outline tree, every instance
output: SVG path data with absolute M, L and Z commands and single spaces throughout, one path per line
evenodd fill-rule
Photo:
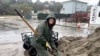
M 12 12 L 15 8 L 17 9 L 22 10 L 20 11 L 24 14 L 28 13 L 32 11 L 32 7 L 28 4 L 26 3 L 22 3 L 24 4 L 13 4 L 9 7 L 12 8 Z
M 0 15 L 4 15 L 8 13 L 9 8 L 9 4 L 11 2 L 8 0 L 0 0 Z
M 63 7 L 61 3 L 59 2 L 54 2 L 56 1 L 49 2 L 47 1 L 43 2 L 43 3 L 38 0 L 34 3 L 34 6 L 33 7 L 35 12 L 40 11 L 44 9 L 49 9 L 54 12 L 56 13 L 60 13 L 60 11 L 62 8 Z
M 33 9 L 35 12 L 40 11 L 44 9 L 49 9 L 54 12 L 57 13 L 59 13 L 62 7 L 62 4 L 59 2 L 54 2 L 56 1 L 49 2 L 47 1 L 42 3 L 42 2 L 39 1 L 41 0 L 38 0 L 34 3 L 32 3 L 32 0 L 0 0 L 0 15 L 14 15 L 15 14 L 14 9 L 16 8 L 22 11 L 23 13 L 24 14 L 32 11 Z
M 2 4 L 9 4 L 10 2 L 10 0 L 1 0 L 2 2 Z
M 31 3 L 33 1 L 31 0 L 18 0 L 15 2 L 20 3 Z
M 0 15 L 14 15 L 15 14 L 14 9 L 16 8 L 22 11 L 23 11 L 23 15 L 25 13 L 31 12 L 33 8 L 32 5 L 33 7 L 33 3 L 32 2 L 28 2 L 26 0 L 22 0 L 27 2 L 21 3 L 16 2 L 19 0 L 0 0 Z M 30 1 L 31 1 L 32 0 L 30 0 Z
M 60 13 L 61 8 L 62 10 L 63 5 L 59 2 L 53 2 L 49 5 L 51 6 L 49 7 L 51 11 L 54 11 L 56 13 Z
M 43 10 L 43 3 L 41 2 L 35 2 L 33 6 L 35 12 Z

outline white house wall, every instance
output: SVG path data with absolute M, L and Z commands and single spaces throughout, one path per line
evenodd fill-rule
M 83 3 L 76 2 L 77 7 L 76 5 L 76 11 L 87 11 L 87 4 Z
M 63 6 L 62 13 L 68 14 L 72 14 L 73 12 L 73 8 L 74 10 L 73 5 L 74 2 L 70 2 L 68 3 L 64 3 Z
M 63 10 L 62 8 L 61 13 L 68 14 L 72 14 L 76 12 L 77 11 L 87 11 L 87 4 L 85 3 L 80 2 L 70 1 L 71 2 L 67 2 L 63 3 Z

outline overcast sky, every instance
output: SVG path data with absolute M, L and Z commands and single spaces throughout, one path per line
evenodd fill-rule
M 85 2 L 86 2 L 90 5 L 97 5 L 99 0 L 79 0 Z M 39 0 L 43 2 L 46 1 L 55 1 L 60 2 L 69 1 L 67 0 Z M 36 0 L 33 0 L 34 3 Z

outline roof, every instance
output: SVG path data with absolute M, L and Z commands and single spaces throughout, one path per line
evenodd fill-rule
M 74 0 L 72 0 L 63 2 L 64 3 L 73 2 L 77 2 L 87 4 L 87 2 L 78 1 Z

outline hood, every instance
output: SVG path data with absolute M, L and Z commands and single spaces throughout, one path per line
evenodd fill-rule
M 55 13 L 52 13 L 47 16 L 45 21 L 48 25 L 51 30 L 56 23 L 56 18 L 54 14 Z M 52 18 L 54 19 L 54 24 L 50 25 L 49 23 L 49 19 Z
M 51 13 L 46 17 L 46 21 L 50 18 L 52 18 L 56 19 L 55 15 L 53 14 L 55 13 Z

